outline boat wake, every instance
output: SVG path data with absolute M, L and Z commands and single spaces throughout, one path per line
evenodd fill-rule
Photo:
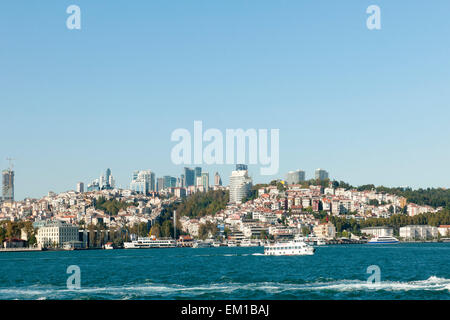
M 249 297 L 256 296 L 260 293 L 270 297 L 276 297 L 281 294 L 288 295 L 293 297 L 302 293 L 325 292 L 370 292 L 387 291 L 396 292 L 405 291 L 450 292 L 450 279 L 432 276 L 425 280 L 403 282 L 383 281 L 378 284 L 372 284 L 359 280 L 346 280 L 320 281 L 301 283 L 281 283 L 273 282 L 239 283 L 235 282 L 217 283 L 194 286 L 187 286 L 171 284 L 162 284 L 152 283 L 140 285 L 128 285 L 113 287 L 89 287 L 76 290 L 69 290 L 65 288 L 47 287 L 40 288 L 36 286 L 16 288 L 0 288 L 0 298 L 5 299 L 121 299 L 168 299 L 182 297 L 202 298 L 207 297 Z

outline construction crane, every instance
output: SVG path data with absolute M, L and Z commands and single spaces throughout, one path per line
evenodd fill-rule
M 16 159 L 10 158 L 9 157 L 5 159 L 8 161 L 9 161 L 9 170 L 12 171 L 13 171 L 13 161 Z

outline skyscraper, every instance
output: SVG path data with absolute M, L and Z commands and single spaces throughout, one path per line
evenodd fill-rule
M 157 189 L 156 187 L 157 192 L 160 192 L 163 188 L 164 190 L 164 178 L 160 177 L 161 178 L 157 178 Z
M 83 193 L 84 191 L 84 184 L 83 182 L 79 182 L 78 184 L 77 182 L 77 192 L 79 193 Z
M 252 179 L 248 175 L 248 170 L 235 170 L 237 171 L 232 171 L 232 175 L 230 177 L 230 182 L 229 186 L 230 192 L 230 203 L 241 203 L 243 199 L 247 197 L 251 191 L 252 183 Z
M 288 184 L 298 184 L 303 181 L 305 180 L 305 172 L 301 170 L 298 170 L 294 171 L 290 171 L 286 176 L 286 180 Z
M 130 184 L 130 189 L 138 193 L 147 194 L 151 192 L 156 191 L 156 188 L 155 173 L 150 170 L 143 170 L 139 171 L 135 171 L 133 174 L 133 178 Z
M 236 171 L 244 170 L 248 170 L 248 165 L 244 164 L 236 164 Z
M 163 179 L 163 187 L 166 188 L 171 188 L 176 187 L 176 178 L 169 176 L 164 176 Z
M 14 173 L 15 172 L 10 169 L 9 169 L 2 171 L 2 195 L 3 201 L 14 201 Z
M 218 172 L 216 172 L 214 178 L 214 185 L 217 186 L 222 186 L 222 181 L 220 176 Z
M 208 172 L 204 172 L 201 174 L 201 178 L 203 189 L 204 191 L 208 191 L 209 189 L 209 174 Z
M 194 169 L 195 175 L 194 180 L 195 182 L 197 178 L 200 177 L 201 177 L 202 173 L 202 168 L 200 167 L 195 167 Z
M 315 170 L 315 179 L 318 180 L 325 180 L 329 178 L 329 175 L 327 171 L 319 168 Z
M 193 169 L 186 167 L 184 169 L 185 185 L 186 187 L 190 186 L 194 186 L 195 184 L 195 173 L 194 169 Z

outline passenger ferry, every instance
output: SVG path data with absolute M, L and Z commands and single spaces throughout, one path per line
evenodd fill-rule
M 228 241 L 227 244 L 228 247 L 236 247 L 237 245 L 238 244 L 234 241 Z
M 315 251 L 313 247 L 305 243 L 303 239 L 295 238 L 296 239 L 286 242 L 278 242 L 273 244 L 269 244 L 264 246 L 264 255 L 273 255 L 277 256 L 288 255 L 313 255 Z
M 397 238 L 390 236 L 377 236 L 379 237 L 375 237 L 368 241 L 369 244 L 392 244 L 399 243 L 399 241 Z
M 205 248 L 212 247 L 213 243 L 208 241 L 204 241 L 198 240 L 199 241 L 195 241 L 192 247 L 195 248 Z
M 153 236 L 151 237 L 140 237 L 136 240 L 134 240 L 130 242 L 125 242 L 124 244 L 124 248 L 127 249 L 139 249 L 160 248 L 172 248 L 176 247 L 176 241 L 173 239 L 155 239 L 157 238 Z
M 244 239 L 240 242 L 240 246 L 243 247 L 255 247 L 260 246 L 260 242 L 258 241 L 253 241 L 249 239 Z
M 325 240 L 323 239 L 319 239 L 316 241 L 316 245 L 318 246 L 325 245 L 327 244 Z

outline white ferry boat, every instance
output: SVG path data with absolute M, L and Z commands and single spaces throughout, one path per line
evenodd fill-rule
M 151 237 L 140 237 L 136 240 L 134 240 L 130 242 L 125 242 L 124 244 L 124 248 L 127 249 L 139 249 L 160 248 L 172 248 L 176 247 L 176 241 L 173 239 L 155 239 L 157 238 L 153 236 Z
M 313 247 L 305 243 L 302 239 L 297 238 L 291 241 L 283 242 L 278 242 L 273 244 L 265 245 L 264 248 L 264 255 L 273 255 L 277 256 L 286 255 L 313 255 L 315 251 Z
M 319 246 L 326 245 L 326 241 L 323 239 L 319 239 L 316 241 L 316 245 Z
M 260 246 L 260 245 L 259 241 L 253 241 L 249 239 L 244 239 L 240 242 L 240 246 L 243 247 L 255 247 Z
M 390 244 L 399 243 L 399 241 L 397 238 L 389 236 L 378 236 L 380 237 L 375 237 L 368 241 L 369 244 Z
M 195 248 L 207 248 L 212 246 L 213 245 L 212 242 L 197 240 L 199 241 L 195 241 L 192 247 Z

